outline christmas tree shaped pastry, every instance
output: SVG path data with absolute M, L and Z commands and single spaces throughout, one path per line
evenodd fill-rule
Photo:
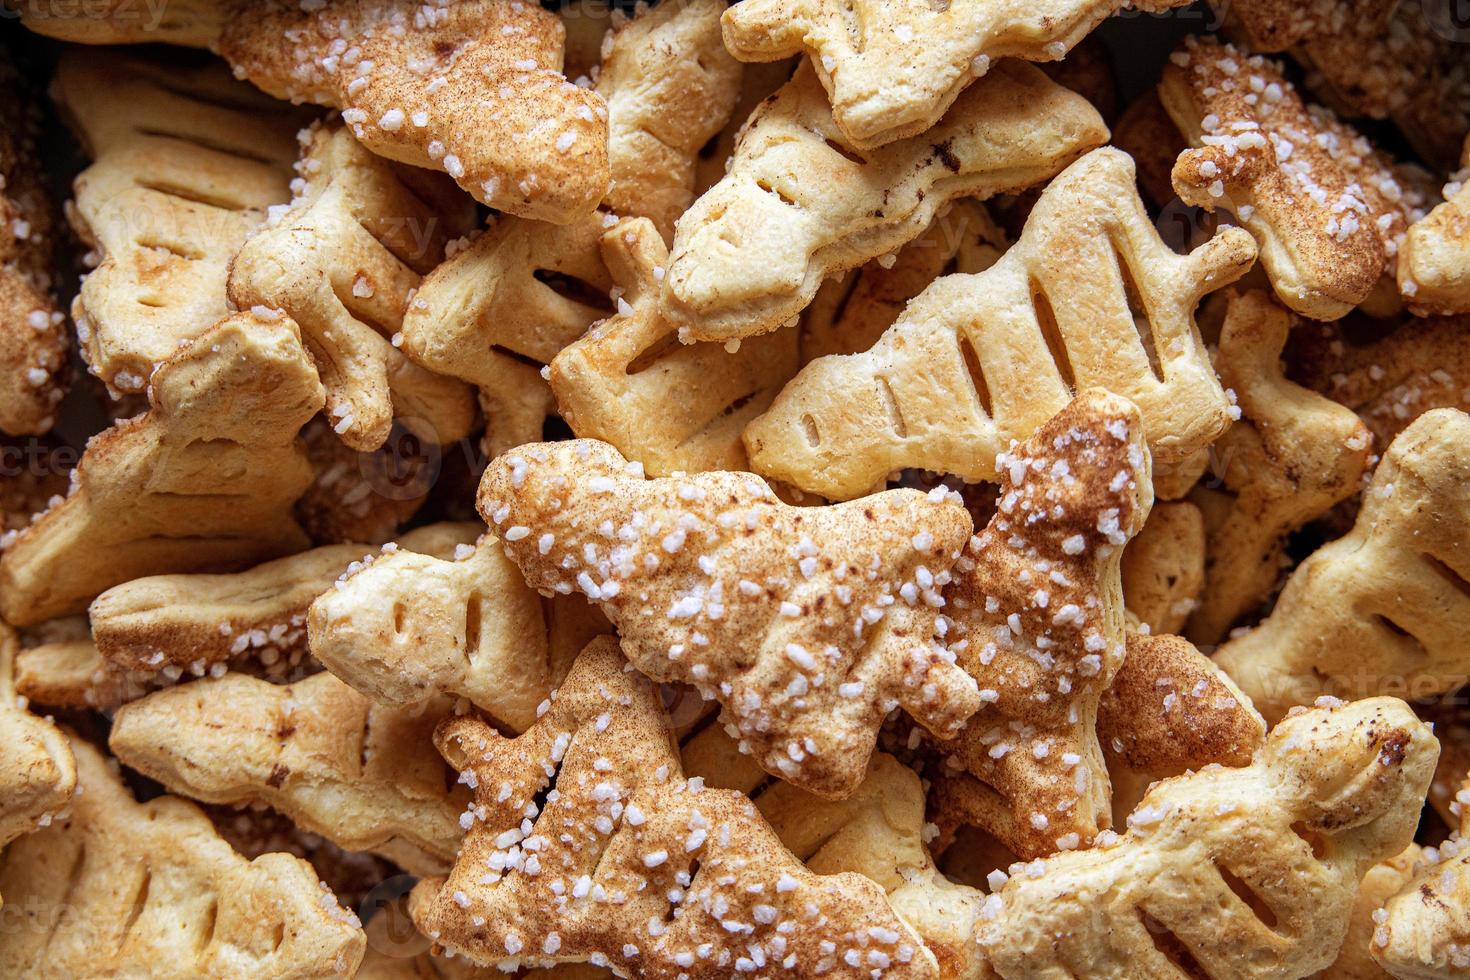
M 1470 783 L 1462 783 L 1452 806 L 1460 812 L 1453 834 L 1436 849 L 1427 849 L 1408 880 L 1372 914 L 1374 927 L 1368 950 L 1375 962 L 1395 978 L 1449 978 L 1463 972 L 1470 963 L 1470 846 L 1467 842 L 1470 818 Z
M 1122 397 L 1095 390 L 1086 392 L 998 461 L 1003 473 L 999 509 L 987 528 L 971 541 L 945 594 L 950 648 L 979 686 L 982 705 L 957 738 L 936 748 L 948 757 L 935 806 L 989 831 L 1020 856 L 1029 858 L 1086 845 L 1111 821 L 1108 776 L 1097 734 L 1098 703 L 1125 659 L 1125 622 L 1119 566 L 1124 545 L 1141 527 L 1152 502 L 1149 459 L 1138 411 Z
M 62 56 L 53 82 L 52 93 L 93 163 L 76 178 L 73 223 L 81 239 L 93 249 L 96 266 L 84 279 L 72 309 L 81 351 L 92 372 L 119 394 L 143 392 L 153 369 L 229 313 L 225 287 L 229 263 L 272 208 L 288 202 L 296 133 L 309 117 L 234 80 L 222 65 L 182 66 L 129 53 L 74 49 Z
M 200 672 L 247 654 L 258 659 L 265 650 L 274 650 L 274 660 L 306 655 L 306 611 L 312 601 L 370 549 L 364 545 L 343 544 L 303 551 L 231 574 L 183 574 L 147 576 L 114 586 L 97 597 L 87 610 L 93 638 L 100 654 L 115 667 L 131 670 L 153 670 L 168 666 Z
M 1307 976 L 1332 964 L 1347 930 L 1359 882 L 1373 865 L 1402 851 L 1412 838 L 1438 747 L 1429 729 L 1397 698 L 1376 698 L 1345 705 L 1320 707 L 1295 714 L 1276 727 L 1250 767 L 1214 768 L 1157 783 L 1130 817 L 1128 832 L 1086 850 L 1056 855 L 1014 876 L 991 899 L 979 938 L 995 972 L 1006 980 L 1048 974 L 1109 978 L 1208 975 L 1251 977 Z
M 447 242 L 470 229 L 471 206 L 446 179 L 392 163 L 364 150 L 344 127 L 319 125 L 308 131 L 299 168 L 302 174 L 292 206 L 246 242 L 231 263 L 228 290 L 231 301 L 240 309 L 260 307 L 283 310 L 299 324 L 327 392 L 326 410 L 334 431 L 353 450 L 374 450 L 385 442 L 397 416 L 431 442 L 449 442 L 467 435 L 474 420 L 470 393 L 459 381 L 436 374 L 408 360 L 393 342 L 414 289 L 444 256 Z
M 443 6 L 426 6 L 410 0 L 331 0 L 307 5 L 273 0 L 233 4 L 215 46 L 239 75 L 273 95 L 338 108 L 356 138 L 376 154 L 418 167 L 442 170 L 475 199 L 495 209 L 561 224 L 589 214 L 605 194 L 608 180 L 607 106 L 599 96 L 573 84 L 561 74 L 565 30 L 555 14 L 519 0 L 471 0 Z
M 518 218 L 502 218 L 427 276 L 403 316 L 403 351 L 416 363 L 438 373 L 466 381 L 476 386 L 486 421 L 486 449 L 494 454 L 542 438 L 545 421 L 554 411 L 554 400 L 539 369 L 585 332 L 591 324 L 615 311 L 608 295 L 614 284 L 599 249 L 604 232 L 617 225 L 617 220 L 600 212 L 566 226 Z
M 239 313 L 214 326 L 152 374 L 149 413 L 118 423 L 92 439 L 73 473 L 70 493 L 15 538 L 0 560 L 0 609 L 9 623 L 23 626 L 81 610 L 105 588 L 146 575 L 183 571 L 228 570 L 304 549 L 309 542 L 291 515 L 291 506 L 312 478 L 297 432 L 323 406 L 323 390 L 293 321 L 260 313 Z
M 705 144 L 725 126 L 740 94 L 742 67 L 724 48 L 720 26 L 724 0 L 675 0 L 641 8 L 605 35 L 595 89 L 608 103 L 610 185 L 602 206 L 614 214 L 648 217 L 666 241 L 672 237 L 675 222 L 694 199 L 695 170 Z
M 485 723 L 468 717 L 444 721 L 435 736 L 442 752 L 476 790 L 466 840 L 451 876 L 419 884 L 411 895 L 410 910 L 420 929 L 444 947 L 488 966 L 591 962 L 624 976 L 710 978 L 764 971 L 844 977 L 938 978 L 934 957 L 889 906 L 880 886 L 858 874 L 816 875 L 795 859 L 742 793 L 705 787 L 701 778 L 685 778 L 653 685 L 628 667 L 610 637 L 589 645 L 535 726 L 517 739 L 506 739 Z
M 1462 168 L 1443 188 L 1444 201 L 1408 229 L 1399 254 L 1397 272 L 1399 288 L 1411 310 L 1418 314 L 1470 313 L 1470 185 L 1466 179 L 1470 174 L 1470 134 L 1460 160 Z
M 1030 5 L 982 0 L 964 0 L 938 5 L 922 0 L 742 0 L 724 14 L 726 44 L 735 55 L 746 61 L 770 61 L 805 52 L 831 99 L 834 116 L 843 133 L 857 148 L 869 148 L 930 130 L 962 92 L 988 74 L 1002 57 L 1056 62 L 1102 21 L 1125 5 L 1118 0 L 1052 0 Z M 1179 6 L 1181 0 L 1143 0 L 1134 5 L 1153 12 Z
M 0 623 L 0 848 L 38 828 L 49 826 L 70 802 L 77 783 L 76 765 L 67 738 L 52 722 L 28 712 L 24 699 L 18 698 L 15 685 L 15 660 L 20 641 L 12 629 Z
M 1243 415 L 1211 449 L 1223 465 L 1223 492 L 1200 488 L 1194 496 L 1205 516 L 1207 536 L 1206 582 L 1199 606 L 1189 620 L 1188 633 L 1196 643 L 1217 644 L 1237 620 L 1268 597 L 1277 582 L 1288 535 L 1357 491 L 1368 465 L 1372 441 L 1369 431 L 1351 410 L 1285 378 L 1281 357 L 1294 318 L 1264 293 L 1255 291 L 1230 297 L 1215 362 L 1223 383 L 1235 393 Z
M 601 210 L 563 225 L 503 217 L 426 278 L 404 320 L 404 351 L 419 364 L 476 385 L 486 418 L 486 446 L 490 455 L 542 438 L 544 422 L 555 411 L 551 394 L 538 371 L 597 320 L 618 312 L 617 296 L 627 287 L 615 283 L 601 253 L 601 239 L 617 222 L 609 213 L 649 217 L 667 240 L 678 217 L 694 198 L 695 172 L 703 146 L 726 124 L 739 91 L 741 68 L 723 48 L 719 28 L 720 0 L 678 0 L 643 9 L 605 33 L 610 21 L 597 5 L 568 6 L 561 11 L 568 24 L 595 36 L 588 66 L 597 80 L 582 79 L 608 102 L 610 180 Z
M 940 644 L 941 588 L 971 529 L 968 513 L 944 491 L 897 490 L 833 507 L 796 507 L 781 502 L 762 479 L 745 473 L 716 472 L 651 480 L 604 442 L 576 441 L 525 445 L 493 461 L 481 485 L 478 506 L 532 587 L 549 594 L 580 592 L 591 598 L 617 627 L 630 662 L 656 680 L 689 682 L 720 701 L 744 748 L 767 770 L 820 795 L 840 799 L 860 783 L 883 716 L 899 705 L 941 738 L 950 737 L 979 704 L 974 683 Z
M 741 436 L 746 423 L 764 410 L 797 368 L 798 331 L 788 330 L 746 340 L 733 352 L 716 343 L 678 345 L 675 325 L 663 315 L 660 304 L 660 271 L 668 265 L 668 253 L 652 221 L 640 219 L 621 223 L 603 235 L 603 257 L 621 291 L 618 313 L 593 326 L 588 333 L 562 350 L 550 364 L 550 383 L 561 413 L 579 437 L 605 440 L 630 459 L 640 461 L 652 476 L 720 469 L 749 469 Z
M 1163 105 L 1192 148 L 1179 156 L 1172 173 L 1174 189 L 1185 203 L 1209 210 L 1228 209 L 1257 239 L 1262 264 L 1279 299 L 1294 311 L 1319 320 L 1338 319 L 1377 289 L 1391 295 L 1392 260 L 1408 226 L 1424 212 L 1418 176 L 1401 167 L 1325 108 L 1305 104 L 1274 63 L 1231 45 L 1190 37 L 1165 68 L 1158 92 Z
M 744 434 L 755 471 L 830 498 L 845 499 L 864 493 L 895 469 L 923 468 L 976 480 L 996 480 L 995 455 L 1031 434 L 1082 389 L 1099 386 L 1131 399 L 1141 412 L 1156 465 L 1176 465 L 1215 439 L 1229 423 L 1229 409 L 1192 316 L 1200 297 L 1242 276 L 1255 258 L 1254 243 L 1242 229 L 1225 229 L 1187 255 L 1176 255 L 1160 238 L 1137 196 L 1131 159 L 1115 149 L 1099 149 L 1078 160 L 1048 185 L 1031 213 L 1020 239 L 990 268 L 978 274 L 943 276 L 923 291 L 871 349 L 861 354 L 821 358 L 808 364 Z
M 787 325 L 812 299 L 825 278 L 891 252 L 922 234 L 945 203 L 963 197 L 986 198 L 1041 183 L 1108 137 L 1100 117 L 1087 101 L 1026 64 L 1006 63 L 964 95 L 931 132 L 869 151 L 854 150 L 834 124 L 827 100 L 810 66 L 804 64 L 785 86 L 753 112 L 741 135 L 724 177 L 703 194 L 678 221 L 664 283 L 664 311 L 681 329 L 681 339 L 725 341 L 759 335 Z
M 0 947 L 0 971 L 7 975 L 106 976 L 146 975 L 163 978 L 263 976 L 322 978 L 353 973 L 363 955 L 365 940 L 356 916 L 340 906 L 306 861 L 285 853 L 270 853 L 248 861 L 220 836 L 202 811 L 178 797 L 161 796 L 139 804 L 104 756 L 86 742 L 72 738 L 80 789 L 66 817 L 10 845 L 0 860 L 0 893 L 21 918 Z
M 467 698 L 507 731 L 522 732 L 535 722 L 536 710 L 588 640 L 609 630 L 605 619 L 578 596 L 559 596 L 546 601 L 528 587 L 494 535 L 476 539 L 482 527 L 452 524 L 459 532 L 450 548 L 426 547 L 429 543 L 406 536 L 399 548 L 375 557 L 314 600 L 308 618 L 311 650 L 330 671 L 378 703 L 406 707 L 439 693 Z
M 1470 524 L 1470 417 L 1456 409 L 1437 409 L 1423 415 L 1399 435 L 1388 448 L 1364 492 L 1357 520 L 1349 534 L 1321 547 L 1295 569 L 1266 621 L 1222 646 L 1215 657 L 1270 721 L 1281 717 L 1291 706 L 1309 703 L 1324 693 L 1360 697 L 1403 688 L 1409 682 L 1416 697 L 1425 697 L 1461 686 L 1468 666 L 1463 639 L 1470 627 L 1470 568 L 1466 562 Z
M 933 829 L 925 820 L 926 791 L 917 773 L 885 752 L 874 753 L 864 780 L 852 795 L 841 801 L 824 800 L 773 777 L 753 765 L 721 727 L 711 723 L 683 740 L 680 749 L 685 775 L 702 777 L 708 787 L 737 790 L 747 795 L 793 855 L 819 874 L 857 872 L 881 885 L 895 911 L 917 933 L 938 961 L 942 978 L 975 977 L 984 963 L 973 936 L 984 894 L 977 889 L 949 880 L 936 866 L 928 848 Z
M 154 693 L 124 706 L 116 714 L 108 744 L 120 760 L 182 795 L 210 803 L 237 806 L 263 804 L 287 815 L 302 829 L 322 836 L 347 849 L 380 853 L 413 874 L 440 873 L 451 865 L 460 840 L 459 814 L 464 808 L 463 794 L 446 790 L 454 784 L 433 749 L 430 734 L 451 706 L 443 702 L 409 707 L 379 707 L 328 672 L 320 672 L 294 684 L 278 684 L 236 673 L 196 681 Z

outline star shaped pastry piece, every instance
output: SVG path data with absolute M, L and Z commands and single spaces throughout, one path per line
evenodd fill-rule
M 1294 705 L 1308 704 L 1322 694 L 1356 697 L 1410 691 L 1422 698 L 1463 686 L 1469 665 L 1464 638 L 1470 630 L 1470 562 L 1470 416 L 1456 409 L 1440 408 L 1423 414 L 1392 441 L 1364 491 L 1356 522 L 1347 534 L 1320 547 L 1295 568 L 1266 620 L 1222 645 L 1214 656 L 1269 720 L 1279 719 Z
M 1128 5 L 1121 0 L 1042 0 L 1025 4 L 998 0 L 956 0 L 943 4 L 920 0 L 742 0 L 724 14 L 725 45 L 740 59 L 762 63 L 806 52 L 829 95 L 838 124 L 855 147 L 869 148 L 922 133 L 932 127 L 961 93 L 1005 57 L 1056 62 L 1106 18 Z M 1181 5 L 1184 0 L 1141 0 L 1132 6 L 1156 12 Z
M 937 746 L 948 757 L 938 787 L 939 806 L 987 829 L 1023 858 L 1084 846 L 1111 821 L 1108 777 L 1096 729 L 1099 702 L 1126 656 L 1120 564 L 1123 547 L 1142 525 L 1152 502 L 1149 457 L 1137 408 L 1121 397 L 1093 389 L 1081 395 L 1025 441 L 998 458 L 1002 479 L 999 509 L 987 528 L 972 539 L 945 593 L 950 647 L 979 686 L 983 705 L 955 740 Z
M 503 968 L 583 962 L 612 968 L 619 976 L 698 980 L 751 973 L 869 978 L 875 970 L 891 980 L 939 978 L 935 958 L 890 906 L 880 885 L 856 873 L 815 875 L 787 850 L 750 801 L 738 791 L 706 788 L 701 778 L 685 778 L 654 685 L 624 662 L 612 637 L 589 644 L 533 729 L 512 741 L 473 717 L 445 720 L 435 735 L 441 751 L 476 793 L 464 817 L 468 835 L 449 878 L 421 882 L 412 893 L 410 911 L 420 930 L 454 953 Z
M 1060 854 L 1021 867 L 989 901 L 979 939 L 995 972 L 1006 980 L 1050 975 L 1098 978 L 1213 976 L 1254 977 L 1308 976 L 1331 965 L 1346 935 L 1360 881 L 1372 866 L 1399 853 L 1411 841 L 1438 750 L 1434 736 L 1403 701 L 1377 697 L 1347 705 L 1330 700 L 1278 724 L 1249 767 L 1214 767 L 1157 783 L 1130 816 L 1126 835 L 1111 834 L 1091 849 Z
M 443 170 L 478 201 L 499 210 L 558 223 L 568 223 L 593 211 L 606 193 L 609 180 L 607 106 L 601 97 L 568 81 L 561 72 L 565 29 L 555 14 L 521 0 L 469 0 L 423 3 L 406 0 L 335 0 L 305 4 L 275 0 L 236 7 L 216 45 L 238 74 L 275 96 L 338 108 L 357 139 L 376 153 L 408 164 Z
M 895 490 L 827 508 L 784 504 L 763 480 L 748 473 L 719 472 L 651 479 L 604 442 L 577 440 L 521 446 L 492 462 L 481 485 L 478 505 L 531 585 L 545 593 L 583 592 L 599 606 L 619 630 L 625 652 L 636 667 L 656 680 L 690 682 L 721 702 L 743 745 L 768 771 L 821 795 L 838 799 L 858 786 L 884 716 L 899 705 L 940 738 L 950 737 L 979 704 L 974 683 L 942 646 L 942 589 L 971 529 L 969 516 L 950 491 Z

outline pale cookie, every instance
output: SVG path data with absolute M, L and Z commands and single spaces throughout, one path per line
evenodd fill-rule
M 601 211 L 562 225 L 502 218 L 424 281 L 404 321 L 404 350 L 416 363 L 477 385 L 486 420 L 486 447 L 490 456 L 543 437 L 543 427 L 555 406 L 539 370 L 596 321 L 617 311 L 620 292 L 603 263 L 598 242 L 617 220 Z M 724 50 L 719 37 L 717 0 L 678 0 L 645 9 L 629 22 L 619 12 L 608 18 L 592 4 L 565 7 L 562 19 L 576 24 L 581 48 L 595 35 L 604 45 L 577 55 L 596 79 L 579 79 L 608 100 L 610 132 L 608 149 L 612 180 L 603 206 L 619 214 L 648 216 L 667 240 L 675 221 L 693 199 L 700 151 L 728 120 L 740 90 L 740 67 Z M 600 30 L 611 23 L 620 25 L 604 38 Z
M 982 706 L 955 740 L 935 746 L 947 758 L 932 801 L 950 826 L 965 822 L 983 827 L 1024 859 L 1086 845 L 1111 822 L 1108 777 L 1096 731 L 1098 701 L 1125 659 L 1124 612 L 1119 565 L 1124 546 L 1142 525 L 1152 502 L 1149 460 L 1138 410 L 1123 398 L 1095 390 L 1085 392 L 1028 439 L 1001 456 L 1001 502 L 988 527 L 973 538 L 944 593 L 948 643 L 979 687 Z
M 1453 409 L 1438 409 L 1422 416 L 1391 443 L 1363 494 L 1362 507 L 1351 533 L 1318 549 L 1295 569 L 1270 616 L 1255 628 L 1223 645 L 1215 657 L 1270 721 L 1280 718 L 1291 705 L 1309 703 L 1323 693 L 1359 697 L 1408 687 L 1414 698 L 1424 698 L 1463 685 L 1470 667 L 1463 638 L 1470 633 L 1470 599 L 1465 555 L 1470 552 L 1470 416 Z
M 81 636 L 46 641 L 19 651 L 15 661 L 15 684 L 18 694 L 31 702 L 49 707 L 112 711 L 122 704 L 141 696 L 151 688 L 146 680 L 114 668 L 100 656 L 86 632 L 85 617 L 73 617 L 79 623 Z
M 20 919 L 0 947 L 0 972 L 10 976 L 151 976 L 164 980 L 253 976 L 324 978 L 352 974 L 363 955 L 365 940 L 355 915 L 340 906 L 304 860 L 277 852 L 248 861 L 218 836 L 207 817 L 194 805 L 169 795 L 138 804 L 111 764 L 92 745 L 73 737 L 79 787 L 67 817 L 10 845 L 0 860 L 0 892 Z
M 1016 872 L 988 904 L 980 940 L 996 973 L 1007 979 L 1047 975 L 1105 978 L 1221 976 L 1252 978 L 1303 977 L 1332 963 L 1346 934 L 1360 880 L 1373 865 L 1398 853 L 1411 841 L 1437 749 L 1431 730 L 1397 699 L 1379 698 L 1339 707 L 1322 707 L 1294 715 L 1275 728 L 1250 767 L 1213 768 L 1156 784 L 1129 818 L 1129 831 L 1091 849 L 1054 856 Z
M 123 763 L 159 781 L 172 792 L 213 804 L 268 806 L 290 817 L 301 829 L 324 836 L 345 849 L 379 853 L 414 874 L 442 873 L 453 864 L 462 831 L 457 819 L 466 801 L 434 751 L 431 736 L 435 725 L 453 706 L 442 701 L 405 708 L 379 706 L 325 671 L 288 686 L 238 674 L 201 680 L 154 693 L 121 707 L 114 719 L 108 745 Z
M 1235 394 L 1242 416 L 1211 449 L 1221 468 L 1222 490 L 1198 489 L 1193 497 L 1204 515 L 1207 535 L 1205 588 L 1185 632 L 1199 644 L 1219 644 L 1233 625 L 1269 598 L 1287 561 L 1285 551 L 1288 536 L 1359 490 L 1374 444 L 1369 431 L 1351 410 L 1284 377 L 1281 355 L 1295 318 L 1261 291 L 1231 296 L 1215 362 L 1223 384 Z
M 1337 319 L 1365 300 L 1393 269 L 1393 260 L 1406 229 L 1423 214 L 1424 199 L 1414 177 L 1327 110 L 1305 104 L 1275 63 L 1231 45 L 1190 37 L 1165 68 L 1159 88 L 1161 102 L 1192 148 L 1181 154 L 1173 170 L 1173 187 L 1184 202 L 1212 211 L 1224 207 L 1258 240 L 1261 262 L 1280 300 L 1299 314 L 1321 320 Z
M 602 98 L 569 82 L 561 73 L 564 29 L 555 14 L 520 0 L 476 0 L 423 4 L 413 0 L 329 0 L 304 6 L 284 0 L 266 0 L 235 5 L 216 47 L 238 74 L 276 96 L 338 108 L 355 136 L 372 152 L 413 166 L 442 170 L 477 201 L 504 212 L 565 224 L 593 212 L 608 188 L 608 110 Z
M 308 650 L 308 610 L 315 599 L 375 560 L 369 545 L 346 543 L 304 551 L 233 574 L 181 574 L 141 577 L 106 590 L 88 607 L 92 638 L 100 654 L 116 669 L 145 673 L 161 670 L 175 681 L 185 670 L 194 677 L 259 666 L 259 673 L 278 681 L 313 662 Z M 447 558 L 476 538 L 480 527 L 439 522 L 409 532 L 377 554 L 379 560 L 399 550 Z M 419 700 L 435 691 L 426 691 L 411 700 Z
M 233 574 L 178 574 L 141 577 L 110 588 L 95 599 L 88 610 L 92 636 L 100 654 L 116 667 L 133 670 L 155 670 L 167 665 L 196 672 L 247 655 L 264 660 L 268 666 L 278 660 L 299 660 L 306 652 L 306 612 L 312 601 L 369 550 L 367 545 L 341 544 L 301 552 Z
M 291 208 L 273 214 L 270 222 L 243 245 L 229 266 L 228 295 L 237 308 L 280 309 L 298 323 L 326 390 L 326 411 L 334 432 L 352 449 L 370 452 L 385 443 L 396 418 L 426 439 L 445 444 L 467 435 L 474 423 L 471 394 L 461 382 L 435 374 L 408 360 L 394 343 L 411 296 L 422 278 L 443 259 L 447 242 L 471 228 L 473 206 L 445 179 L 385 160 L 365 150 L 344 127 L 318 124 L 306 133 Z
M 0 623 L 0 849 L 25 834 L 51 825 L 70 803 L 77 784 L 75 760 L 67 739 L 51 720 L 29 713 L 25 698 L 17 695 L 15 680 L 15 659 L 20 643 L 11 628 Z
M 1106 18 L 1128 5 L 1122 0 L 1048 0 L 1030 4 L 977 0 L 958 0 L 938 6 L 925 0 L 742 0 L 724 14 L 726 46 L 745 61 L 770 61 L 805 52 L 831 100 L 837 124 L 855 147 L 868 148 L 919 134 L 936 126 L 949 107 L 1003 58 L 1056 62 Z M 1141 0 L 1133 5 L 1156 13 L 1180 5 L 1182 0 Z
M 608 156 L 612 181 L 602 205 L 615 214 L 649 217 L 665 240 L 671 240 L 675 222 L 694 200 L 695 171 L 699 150 L 725 126 L 740 94 L 742 66 L 726 51 L 721 37 L 720 16 L 726 8 L 725 0 L 663 0 L 653 7 L 641 7 L 633 19 L 616 26 L 603 41 L 601 64 L 594 90 L 606 100 L 608 115 Z
M 1317 980 L 1387 980 L 1391 975 L 1375 962 L 1370 952 L 1372 939 L 1378 927 L 1374 919 L 1383 905 L 1414 877 L 1414 869 L 1421 852 L 1419 844 L 1411 843 L 1401 852 L 1373 866 L 1365 875 L 1358 889 L 1345 938 L 1333 963 L 1313 976 Z
M 703 779 L 685 779 L 654 687 L 624 661 L 611 637 L 590 644 L 535 727 L 512 741 L 474 718 L 447 719 L 435 734 L 439 748 L 477 792 L 461 856 L 449 878 L 423 881 L 412 892 L 410 907 L 415 923 L 441 946 L 488 966 L 548 965 L 559 962 L 591 962 L 623 976 L 699 980 L 761 969 L 866 980 L 876 968 L 892 980 L 940 977 L 934 957 L 889 905 L 880 886 L 858 874 L 814 875 L 784 847 L 747 798 L 735 791 L 704 788 Z M 540 802 L 542 791 L 554 782 L 556 792 Z
M 89 367 L 115 394 L 144 392 L 154 368 L 230 312 L 224 287 L 229 262 L 274 206 L 288 202 L 296 130 L 309 118 L 235 80 L 218 64 L 186 67 L 119 52 L 73 49 L 63 55 L 52 85 L 53 97 L 94 162 L 76 178 L 71 221 L 97 267 L 86 276 L 72 307 L 81 352 Z
M 306 536 L 291 517 L 291 506 L 312 479 L 297 432 L 323 405 L 323 391 L 293 321 L 241 313 L 222 321 L 162 365 L 152 376 L 149 412 L 95 435 L 72 475 L 72 490 L 13 540 L 0 559 L 0 609 L 8 622 L 23 626 L 84 609 L 93 598 L 113 585 L 155 573 L 234 569 L 307 547 Z
M 921 234 L 945 203 L 963 197 L 985 198 L 1045 181 L 1083 153 L 1107 140 L 1107 129 L 1085 99 L 1052 82 L 1035 67 L 1007 62 L 958 101 L 931 132 L 870 151 L 852 151 L 834 124 L 824 94 L 809 66 L 800 67 L 792 80 L 753 113 L 738 142 L 726 176 L 703 194 L 678 221 L 664 283 L 664 311 L 681 329 L 681 339 L 726 341 L 768 333 L 788 324 L 812 300 L 824 278 L 893 251 Z
M 1374 961 L 1398 980 L 1426 980 L 1462 976 L 1470 966 L 1470 838 L 1470 782 L 1464 782 L 1456 798 L 1459 817 L 1454 833 L 1437 848 L 1426 848 L 1410 879 L 1394 895 L 1385 897 L 1381 908 L 1373 913 L 1374 930 L 1368 947 Z
M 346 577 L 313 602 L 308 619 L 311 650 L 326 667 L 350 685 L 382 704 L 408 705 L 439 693 L 467 698 L 507 730 L 521 732 L 533 725 L 537 708 L 566 673 L 576 655 L 593 636 L 609 631 L 605 619 L 575 595 L 545 600 L 528 587 L 494 535 L 478 538 L 482 528 L 470 525 L 438 525 L 444 535 L 453 534 L 453 545 L 432 552 L 410 539 Z
M 785 505 L 762 479 L 746 473 L 714 472 L 653 480 L 606 443 L 578 440 L 524 446 L 493 461 L 480 486 L 478 506 L 532 587 L 549 594 L 581 592 L 597 603 L 617 628 L 630 661 L 655 680 L 691 683 L 724 706 L 723 718 L 737 729 L 742 747 L 770 772 L 827 798 L 842 798 L 860 783 L 883 716 L 900 706 L 940 738 L 951 738 L 979 704 L 974 684 L 939 641 L 941 590 L 971 530 L 970 518 L 942 487 L 927 496 L 905 488 L 829 508 Z
M 599 248 L 604 232 L 617 225 L 617 219 L 600 212 L 564 227 L 516 218 L 501 219 L 425 278 L 403 318 L 403 350 L 413 361 L 439 373 L 476 385 L 486 420 L 485 446 L 492 455 L 543 438 L 543 425 L 554 410 L 553 396 L 539 370 L 595 322 L 615 311 L 608 294 L 614 285 Z
M 798 366 L 798 332 L 789 330 L 735 342 L 736 349 L 713 343 L 679 345 L 676 325 L 664 316 L 660 305 L 661 281 L 669 255 L 652 221 L 640 218 L 617 225 L 602 237 L 602 256 L 619 290 L 617 312 L 558 353 L 550 364 L 550 384 L 561 414 L 578 437 L 607 441 L 627 458 L 642 463 L 651 476 L 667 476 L 675 472 L 749 469 L 741 434 L 748 422 L 765 410 Z
M 1099 386 L 1131 399 L 1142 413 L 1152 455 L 1158 464 L 1177 464 L 1214 440 L 1229 425 L 1228 406 L 1192 316 L 1201 297 L 1243 275 L 1255 259 L 1254 243 L 1243 229 L 1224 230 L 1188 255 L 1177 255 L 1160 239 L 1136 194 L 1132 162 L 1116 149 L 1095 150 L 1062 173 L 1043 191 L 1018 242 L 984 273 L 941 277 L 914 299 L 876 345 L 863 354 L 819 359 L 806 366 L 744 434 L 755 471 L 835 500 L 859 496 L 898 468 L 923 468 L 972 480 L 998 480 L 995 455 L 1035 431 L 1082 389 Z

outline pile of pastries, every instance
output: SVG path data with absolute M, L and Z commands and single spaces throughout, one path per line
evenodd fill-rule
M 638 0 L 172 0 L 12 1 L 0 44 L 0 977 L 713 978 L 1444 978 L 1470 975 L 1470 215 L 1470 33 L 1438 1 L 1241 0 L 1213 9 L 1176 0 Z

